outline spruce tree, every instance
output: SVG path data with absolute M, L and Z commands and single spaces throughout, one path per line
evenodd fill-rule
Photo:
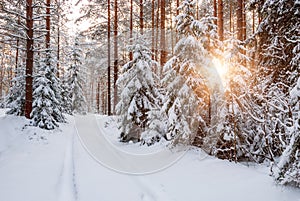
M 126 142 L 131 140 L 136 141 L 140 141 L 142 137 L 146 143 L 151 143 L 154 137 L 153 133 L 147 133 L 150 123 L 153 119 L 155 110 L 157 110 L 158 98 L 157 84 L 158 80 L 157 76 L 153 73 L 152 69 L 156 64 L 155 60 L 153 62 L 151 53 L 145 42 L 140 38 L 136 38 L 135 44 L 129 46 L 129 50 L 133 52 L 133 59 L 123 66 L 123 72 L 118 79 L 118 83 L 121 87 L 121 91 L 120 100 L 116 108 L 117 113 L 120 117 L 120 122 L 119 127 L 121 131 L 120 140 Z
M 300 78 L 298 78 L 297 85 L 290 91 L 292 111 L 293 115 L 293 120 L 292 124 L 290 128 L 291 138 L 288 145 L 282 154 L 279 163 L 273 166 L 273 175 L 276 181 L 281 184 L 287 184 L 296 186 L 300 188 L 300 159 L 299 161 L 300 155 L 300 115 Z
M 68 84 L 70 88 L 70 95 L 72 104 L 71 109 L 72 107 L 72 112 L 79 114 L 86 114 L 87 110 L 86 102 L 85 98 L 83 94 L 83 87 L 84 81 L 82 76 L 83 70 L 83 64 L 82 59 L 83 53 L 80 47 L 80 45 L 77 37 L 75 40 L 74 46 L 72 48 L 70 56 L 71 58 L 70 62 L 70 66 L 68 70 Z
M 195 8 L 195 2 L 190 0 L 184 0 L 178 9 L 182 11 L 176 18 L 176 28 L 181 39 L 176 43 L 174 56 L 164 65 L 164 78 L 161 85 L 166 89 L 162 110 L 166 117 L 165 123 L 167 127 L 166 130 L 166 138 L 172 141 L 173 145 L 179 144 L 189 144 L 193 143 L 195 136 L 206 135 L 207 133 L 209 121 L 209 103 L 210 90 L 214 88 L 213 79 L 210 72 L 213 68 L 211 56 L 208 50 L 211 46 L 216 35 L 216 30 L 211 17 L 202 17 L 199 21 L 194 18 Z

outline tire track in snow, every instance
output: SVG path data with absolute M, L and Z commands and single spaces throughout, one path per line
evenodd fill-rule
M 74 154 L 74 137 L 75 129 L 74 127 L 74 132 L 71 133 L 69 137 L 65 151 L 64 161 L 62 170 L 61 172 L 59 184 L 58 201 L 74 201 L 78 200 L 78 192 L 77 188 L 75 171 Z

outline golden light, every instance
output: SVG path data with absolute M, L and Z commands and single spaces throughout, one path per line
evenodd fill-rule
M 229 67 L 227 66 L 225 62 L 220 59 L 215 57 L 212 61 L 219 75 L 219 76 L 221 79 L 224 86 L 226 85 L 226 79 L 227 81 Z

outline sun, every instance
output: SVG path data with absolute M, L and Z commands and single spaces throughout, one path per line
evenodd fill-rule
M 220 59 L 215 57 L 212 61 L 214 66 L 216 69 L 220 78 L 221 78 L 222 84 L 225 85 L 226 83 L 227 78 L 228 74 L 228 67 L 225 62 Z

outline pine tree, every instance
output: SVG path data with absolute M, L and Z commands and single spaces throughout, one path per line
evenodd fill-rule
M 16 69 L 15 76 L 12 81 L 12 87 L 11 87 L 8 95 L 6 98 L 6 107 L 10 109 L 7 112 L 7 114 L 15 115 L 20 116 L 24 116 L 25 94 L 25 68 L 20 65 L 19 68 Z
M 300 155 L 300 115 L 300 78 L 298 78 L 297 84 L 290 92 L 292 109 L 293 113 L 293 120 L 292 125 L 290 128 L 291 138 L 289 143 L 282 155 L 278 164 L 273 167 L 273 175 L 278 183 L 283 184 L 287 184 L 295 186 L 300 187 L 300 159 L 299 161 Z
M 54 109 L 59 102 L 58 101 L 55 97 L 55 94 L 51 87 L 51 81 L 49 78 L 50 73 L 51 75 L 51 70 L 45 64 L 41 63 L 41 65 L 44 65 L 40 70 L 38 75 L 35 77 L 34 82 L 34 90 L 33 94 L 34 98 L 33 105 L 33 109 L 31 113 L 32 120 L 32 124 L 33 126 L 37 126 L 41 128 L 49 130 L 53 129 L 58 126 L 55 119 L 54 118 Z
M 299 31 L 300 24 L 299 17 L 299 1 L 281 0 L 266 0 L 262 7 L 263 18 L 258 31 L 260 55 L 259 60 L 259 65 L 261 69 L 261 77 L 269 77 L 268 87 L 273 83 L 279 83 L 281 82 L 287 85 L 295 82 L 296 77 L 299 73 L 299 50 L 300 52 Z M 293 58 L 298 57 L 298 62 L 293 62 Z M 288 90 L 287 88 L 283 90 L 287 96 L 289 88 Z
M 175 47 L 175 52 L 173 57 L 168 61 L 164 67 L 164 77 L 162 84 L 166 89 L 166 94 L 162 110 L 166 116 L 166 138 L 173 141 L 174 145 L 181 143 L 188 144 L 192 144 L 196 135 L 206 135 L 203 133 L 207 132 L 209 119 L 208 115 L 209 105 L 208 101 L 210 92 L 208 85 L 210 67 L 212 67 L 211 56 L 208 50 L 213 40 L 216 28 L 213 24 L 212 18 L 204 17 L 199 21 L 194 19 L 195 7 L 195 2 L 190 0 L 184 0 L 179 8 L 183 12 L 176 17 L 176 28 L 181 37 Z
M 61 103 L 62 112 L 67 114 L 72 115 L 72 104 L 71 93 L 70 86 L 68 84 L 67 78 L 65 77 L 62 78 L 61 96 Z
M 37 64 L 38 73 L 35 77 L 34 81 L 33 104 L 33 109 L 31 113 L 32 122 L 33 126 L 37 126 L 44 129 L 49 129 L 47 130 L 53 129 L 58 126 L 57 122 L 65 122 L 65 118 L 62 113 L 61 102 L 61 93 L 60 80 L 56 76 L 56 70 L 55 72 L 56 67 L 55 63 L 51 54 L 52 50 L 48 50 L 44 55 L 45 56 L 44 60 L 43 57 Z
M 72 102 L 72 112 L 79 114 L 86 114 L 87 110 L 86 102 L 85 98 L 83 94 L 83 87 L 84 81 L 82 75 L 83 71 L 82 60 L 83 53 L 80 47 L 80 46 L 79 42 L 77 37 L 75 41 L 73 48 L 72 47 L 70 58 L 71 56 L 71 62 L 70 66 L 68 70 L 68 84 L 70 87 L 70 95 Z
M 157 106 L 158 102 L 157 101 L 158 94 L 157 87 L 157 77 L 152 71 L 153 66 L 158 64 L 154 61 L 153 62 L 151 53 L 149 49 L 141 38 L 137 38 L 132 46 L 129 46 L 129 51 L 133 51 L 133 60 L 124 65 L 122 75 L 119 77 L 118 82 L 122 87 L 120 100 L 116 109 L 118 115 L 120 115 L 120 122 L 119 127 L 122 133 L 120 137 L 122 141 L 126 142 L 131 140 L 136 141 L 140 141 L 142 135 L 146 144 L 152 140 L 152 134 L 145 132 L 143 136 L 142 131 L 148 131 L 150 123 L 153 119 L 153 112 L 158 109 Z

